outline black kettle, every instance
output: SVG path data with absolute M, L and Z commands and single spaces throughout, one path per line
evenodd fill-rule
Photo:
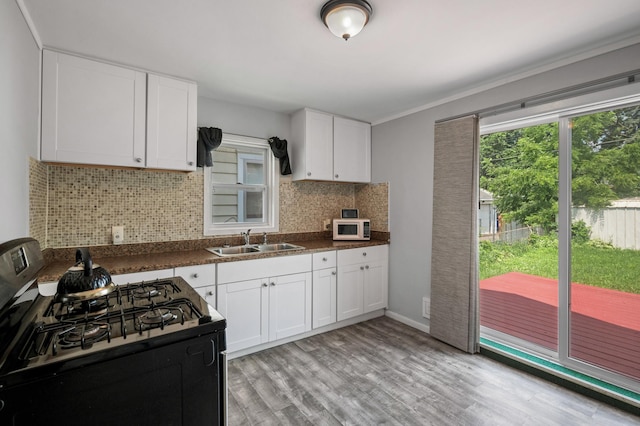
M 76 251 L 76 262 L 74 266 L 68 269 L 58 282 L 56 296 L 57 300 L 63 302 L 91 299 L 108 294 L 116 288 L 112 281 L 110 274 L 103 268 L 96 264 L 93 264 L 88 248 L 78 248 Z

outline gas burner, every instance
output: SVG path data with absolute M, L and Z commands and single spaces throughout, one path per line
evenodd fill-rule
M 136 318 L 136 327 L 140 332 L 154 328 L 164 328 L 164 326 L 173 322 L 178 318 L 178 314 L 180 314 L 182 323 L 184 320 L 184 316 L 182 310 L 179 308 L 153 308 L 142 314 Z
M 107 312 L 109 305 L 107 298 L 99 298 L 101 299 L 86 300 L 82 301 L 70 302 L 62 306 L 59 317 L 63 319 L 66 318 L 77 317 L 82 315 L 97 316 Z
M 153 285 L 143 285 L 138 287 L 137 287 L 132 290 L 133 297 L 138 299 L 145 298 L 149 299 L 153 297 L 159 296 L 161 292 L 160 291 L 157 286 Z
M 88 349 L 96 342 L 100 341 L 106 337 L 110 340 L 110 325 L 103 323 L 85 323 L 72 326 L 59 333 L 57 337 L 61 348 L 67 349 L 80 346 L 84 349 Z

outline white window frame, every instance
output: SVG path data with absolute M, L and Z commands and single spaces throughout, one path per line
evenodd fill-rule
M 264 222 L 241 222 L 213 223 L 212 188 L 211 167 L 204 167 L 204 236 L 239 234 L 250 228 L 254 232 L 279 232 L 279 168 L 276 163 L 277 159 L 272 154 L 267 140 L 258 138 L 223 133 L 221 146 L 226 144 L 265 150 L 265 189 Z

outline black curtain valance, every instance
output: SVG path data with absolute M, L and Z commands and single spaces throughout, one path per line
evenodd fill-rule
M 211 152 L 221 145 L 222 137 L 222 129 L 211 127 L 202 127 L 198 129 L 197 152 L 197 167 L 205 167 L 203 166 L 211 167 L 213 164 Z
M 290 166 L 290 162 L 287 150 L 287 140 L 281 139 L 277 137 L 272 137 L 267 140 L 275 157 L 279 159 L 280 165 L 280 171 L 281 175 L 289 175 L 293 173 Z

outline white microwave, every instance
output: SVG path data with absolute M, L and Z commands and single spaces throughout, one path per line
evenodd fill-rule
M 370 219 L 333 219 L 333 240 L 370 240 Z

